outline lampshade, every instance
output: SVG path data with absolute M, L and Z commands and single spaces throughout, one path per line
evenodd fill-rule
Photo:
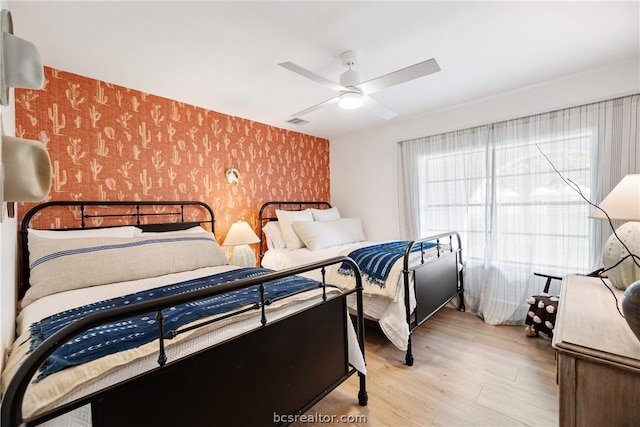
M 359 108 L 362 104 L 362 95 L 358 93 L 354 92 L 347 92 L 340 95 L 339 106 L 345 109 L 352 109 Z
M 630 174 L 625 176 L 603 200 L 598 206 L 607 213 L 612 220 L 631 221 L 640 221 L 640 174 Z M 596 219 L 606 219 L 606 217 L 600 209 L 595 209 L 589 217 Z
M 603 248 L 602 259 L 606 273 L 612 285 L 623 290 L 636 281 L 640 280 L 640 268 L 630 256 L 614 268 L 612 267 L 630 254 L 640 255 L 640 174 L 629 174 L 624 177 L 605 198 L 592 213 L 589 218 L 602 219 L 607 218 L 601 209 L 613 220 L 629 221 L 616 229 L 616 233 L 611 235 Z
M 260 240 L 254 231 L 247 222 L 243 221 L 239 221 L 232 224 L 230 229 L 223 243 L 224 246 L 229 246 L 246 245 L 256 243 L 258 243 Z
M 260 240 L 248 223 L 244 221 L 239 221 L 232 224 L 228 233 L 223 243 L 223 246 L 235 246 L 230 261 L 231 264 L 242 267 L 255 267 L 256 263 L 256 258 L 252 249 L 248 246 L 249 244 L 258 243 Z

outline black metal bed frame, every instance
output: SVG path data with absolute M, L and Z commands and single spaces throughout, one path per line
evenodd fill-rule
M 2 425 L 7 427 L 36 425 L 87 404 L 91 405 L 93 426 L 188 425 L 286 425 L 296 416 L 304 413 L 353 374 L 359 374 L 358 403 L 366 407 L 368 400 L 365 376 L 348 365 L 347 322 L 347 296 L 355 292 L 358 306 L 356 325 L 359 346 L 364 356 L 364 320 L 362 314 L 362 286 L 358 268 L 350 257 L 336 257 L 324 261 L 236 281 L 196 291 L 148 301 L 90 315 L 65 327 L 46 340 L 31 353 L 17 371 L 10 383 L 2 401 L 1 416 Z M 29 383 L 41 365 L 54 350 L 81 332 L 104 323 L 154 311 L 158 325 L 158 366 L 154 369 L 26 420 L 22 416 L 22 402 Z M 261 327 L 203 350 L 169 362 L 164 349 L 164 340 L 175 336 L 172 331 L 164 331 L 162 309 L 256 285 L 260 286 L 262 300 L 241 312 L 253 310 L 261 313 Z M 325 283 L 317 283 L 323 290 L 320 300 L 307 309 L 269 323 L 264 309 L 275 300 L 264 300 L 264 283 L 312 270 L 344 262 L 356 271 L 357 288 L 337 296 L 327 296 Z M 200 222 L 214 224 L 213 210 L 202 202 L 50 202 L 36 207 L 25 216 L 22 224 L 23 250 L 27 249 L 26 231 L 33 215 L 40 210 L 54 206 L 135 206 L 138 213 L 141 206 L 158 205 L 176 205 L 182 213 L 185 205 L 195 205 L 209 212 L 210 217 Z M 184 215 L 180 215 L 181 222 L 152 224 L 153 231 L 185 229 Z M 125 214 L 140 223 L 141 214 Z
M 463 269 L 458 268 L 459 264 L 463 266 L 461 238 L 458 232 L 448 232 L 415 240 L 408 243 L 403 260 L 403 282 L 405 297 L 406 320 L 410 331 L 407 350 L 405 356 L 405 363 L 411 367 L 414 362 L 411 338 L 412 332 L 455 298 L 459 297 L 459 311 L 465 311 Z M 259 225 L 261 229 L 265 224 L 270 221 L 277 221 L 275 214 L 275 209 L 300 210 L 312 207 L 319 208 L 331 208 L 331 204 L 327 202 L 283 201 L 273 201 L 264 203 L 259 212 Z M 425 260 L 423 248 L 426 243 L 437 243 L 437 255 L 435 259 Z M 419 246 L 422 256 L 419 262 L 410 263 L 410 255 L 413 249 Z M 410 290 L 413 283 L 416 301 L 416 307 L 412 312 L 410 308 Z M 260 263 L 264 255 L 265 236 L 261 230 L 260 255 Z M 443 251 L 440 244 L 448 238 L 448 249 Z

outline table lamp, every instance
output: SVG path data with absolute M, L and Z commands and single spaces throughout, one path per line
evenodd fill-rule
M 624 290 L 631 284 L 640 280 L 640 259 L 629 257 L 616 266 L 620 261 L 630 253 L 640 257 L 640 174 L 629 174 L 624 177 L 605 198 L 592 213 L 589 217 L 597 219 L 608 219 L 602 211 L 606 212 L 611 220 L 628 221 L 616 229 L 615 233 L 610 236 L 603 249 L 602 257 L 604 269 L 610 269 L 606 273 L 612 285 L 619 289 Z M 622 245 L 621 240 L 627 248 Z
M 237 266 L 246 267 L 256 267 L 256 260 L 254 252 L 249 246 L 251 244 L 258 243 L 260 240 L 254 231 L 246 221 L 239 221 L 232 224 L 226 237 L 223 243 L 223 246 L 235 246 L 230 261 L 230 263 Z

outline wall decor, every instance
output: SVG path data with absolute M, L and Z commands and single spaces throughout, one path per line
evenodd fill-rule
M 257 217 L 260 206 L 267 200 L 328 200 L 330 187 L 329 174 L 329 140 L 283 129 L 205 109 L 94 79 L 51 68 L 45 66 L 45 84 L 42 90 L 16 89 L 16 136 L 37 139 L 47 147 L 53 167 L 52 189 L 48 200 L 200 200 L 209 203 L 216 212 L 216 230 L 220 241 L 232 224 L 239 219 L 245 220 L 258 232 Z M 243 174 L 237 185 L 226 185 L 225 172 L 230 162 Z M 39 218 L 47 224 L 60 223 L 60 218 Z M 21 204 L 18 213 L 23 214 L 34 204 Z
M 46 197 L 50 189 L 51 173 L 51 167 L 48 155 L 44 147 L 38 142 L 5 135 L 3 122 L 0 116 L 0 222 L 4 221 L 5 201 L 9 217 L 14 217 L 14 202 L 21 201 L 39 201 Z M 9 105 L 10 87 L 40 89 L 44 83 L 44 70 L 37 47 L 29 41 L 13 35 L 13 20 L 10 11 L 3 8 L 0 12 L 0 105 Z

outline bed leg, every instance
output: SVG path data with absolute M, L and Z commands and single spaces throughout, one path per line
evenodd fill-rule
M 466 308 L 464 298 L 464 276 L 463 271 L 459 271 L 458 276 L 459 285 L 458 287 L 460 300 L 459 307 L 459 311 L 464 312 L 466 311 Z M 461 260 L 461 252 L 459 255 Z
M 360 390 L 358 394 L 358 401 L 360 406 L 367 406 L 368 402 L 368 394 L 366 390 L 366 378 L 364 374 L 360 373 L 358 373 L 360 384 Z
M 414 359 L 412 353 L 411 336 L 409 336 L 407 350 L 405 358 L 405 364 L 409 366 L 413 366 L 414 362 Z

